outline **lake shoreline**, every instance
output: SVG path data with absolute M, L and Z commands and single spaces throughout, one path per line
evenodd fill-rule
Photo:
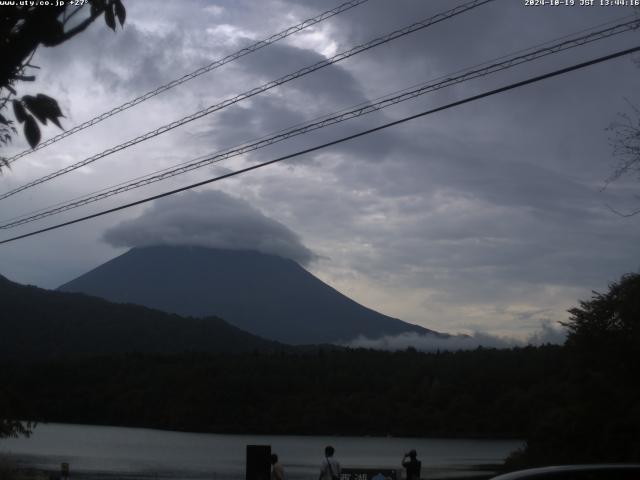
M 431 470 L 428 466 L 423 468 L 424 471 L 422 477 L 431 480 L 451 480 L 455 479 L 466 480 L 486 480 L 500 474 L 504 464 L 482 464 L 455 468 Z M 174 480 L 179 477 L 170 474 L 146 473 L 140 472 L 128 474 L 124 474 L 117 472 L 96 472 L 79 470 L 74 472 L 69 477 L 76 480 Z M 15 461 L 17 468 L 17 480 L 60 480 L 60 470 L 34 468 L 27 459 L 18 457 L 13 459 L 9 456 L 9 461 Z M 220 480 L 215 473 L 212 478 Z M 403 475 L 396 480 L 405 480 Z M 448 474 L 441 475 L 444 469 Z
M 184 430 L 177 428 L 165 428 L 161 426 L 149 424 L 123 424 L 94 422 L 90 423 L 78 422 L 67 422 L 54 420 L 43 421 L 35 420 L 36 425 L 52 425 L 61 424 L 88 427 L 123 428 L 137 429 L 171 433 L 178 433 L 210 435 L 245 435 L 254 436 L 287 437 L 293 436 L 300 437 L 308 437 L 327 436 L 339 438 L 345 437 L 378 438 L 402 438 L 432 440 L 446 439 L 459 440 L 501 440 L 524 441 L 521 435 L 490 434 L 456 433 L 446 432 L 430 435 L 421 436 L 408 434 L 404 435 L 350 432 L 302 432 L 276 433 L 233 429 L 213 431 L 205 430 Z
M 477 465 L 470 468 L 457 468 L 449 470 L 447 474 L 443 474 L 423 473 L 422 478 L 430 480 L 488 480 L 500 474 L 502 465 L 498 464 L 495 465 Z M 140 473 L 125 475 L 121 473 L 109 472 L 98 472 L 76 471 L 70 477 L 70 479 L 77 480 L 171 480 L 182 479 L 185 477 L 166 474 L 149 473 L 147 474 Z M 60 471 L 34 468 L 26 465 L 22 466 L 18 462 L 17 480 L 60 480 Z M 211 478 L 215 480 L 223 480 L 223 478 L 214 474 Z M 404 480 L 404 476 L 396 479 L 397 480 Z
M 494 439 L 407 438 L 387 437 L 251 435 L 227 435 L 113 427 L 63 424 L 40 424 L 29 439 L 5 439 L 0 444 L 0 452 L 11 455 L 23 468 L 39 470 L 48 478 L 60 478 L 60 463 L 70 463 L 70 480 L 111 480 L 118 479 L 141 480 L 244 480 L 247 445 L 269 445 L 272 452 L 277 453 L 287 472 L 287 480 L 307 480 L 316 478 L 326 445 L 333 445 L 336 449 L 336 457 L 344 468 L 391 469 L 402 471 L 401 464 L 403 453 L 415 448 L 422 463 L 424 478 L 431 480 L 452 480 L 461 478 L 479 480 L 492 477 L 499 471 L 506 457 L 522 445 L 521 441 Z

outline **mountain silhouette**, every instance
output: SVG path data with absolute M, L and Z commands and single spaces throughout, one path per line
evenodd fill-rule
M 60 287 L 61 291 L 80 292 L 101 297 L 111 301 L 133 303 L 181 315 L 199 317 L 215 315 L 244 330 L 264 338 L 292 344 L 336 343 L 350 340 L 360 335 L 372 338 L 409 332 L 440 335 L 436 332 L 389 317 L 358 304 L 318 279 L 292 260 L 253 251 L 228 250 L 186 246 L 159 246 L 135 248 Z
M 18 359 L 22 360 L 45 359 L 63 356 L 120 354 L 125 353 L 148 353 L 169 354 L 190 352 L 223 353 L 235 353 L 283 349 L 284 345 L 262 339 L 239 329 L 218 318 L 186 318 L 137 305 L 111 303 L 106 300 L 76 293 L 57 292 L 15 283 L 0 275 L 0 298 L 2 302 L 0 320 L 0 359 Z

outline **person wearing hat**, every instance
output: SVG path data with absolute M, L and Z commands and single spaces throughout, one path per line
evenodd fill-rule
M 421 462 L 417 460 L 417 451 L 412 449 L 410 452 L 405 454 L 402 461 L 402 465 L 406 470 L 406 480 L 420 480 L 421 470 Z

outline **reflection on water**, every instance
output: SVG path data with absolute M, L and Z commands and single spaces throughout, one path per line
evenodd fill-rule
M 512 451 L 521 446 L 521 441 L 511 440 L 410 439 L 406 438 L 236 435 L 200 434 L 129 428 L 51 424 L 40 424 L 30 439 L 5 439 L 0 442 L 0 452 L 14 454 L 21 463 L 49 470 L 58 470 L 61 462 L 71 463 L 71 480 L 87 477 L 98 478 L 166 478 L 192 480 L 244 479 L 245 448 L 247 444 L 270 445 L 285 467 L 287 479 L 316 479 L 325 446 L 331 444 L 336 448 L 336 457 L 344 467 L 359 467 L 397 469 L 404 453 L 415 448 L 423 466 L 423 477 L 428 478 L 467 476 L 473 473 L 473 466 L 498 464 Z

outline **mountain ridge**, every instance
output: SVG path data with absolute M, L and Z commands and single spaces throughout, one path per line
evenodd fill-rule
M 183 317 L 137 305 L 111 303 L 106 300 L 79 293 L 58 292 L 15 283 L 0 275 L 0 295 L 3 315 L 0 320 L 0 359 L 41 359 L 80 355 L 102 355 L 126 353 L 148 353 L 167 354 L 191 352 L 216 353 L 238 353 L 259 350 L 278 350 L 287 346 L 263 339 L 239 329 L 216 317 L 197 318 Z
M 215 315 L 244 330 L 264 338 L 291 344 L 339 343 L 348 341 L 360 335 L 375 338 L 407 332 L 441 335 L 431 330 L 384 315 L 357 303 L 315 277 L 293 260 L 256 251 L 217 249 L 193 246 L 157 246 L 134 248 L 61 286 L 58 290 L 86 293 L 113 301 L 134 303 L 181 315 L 198 316 Z

